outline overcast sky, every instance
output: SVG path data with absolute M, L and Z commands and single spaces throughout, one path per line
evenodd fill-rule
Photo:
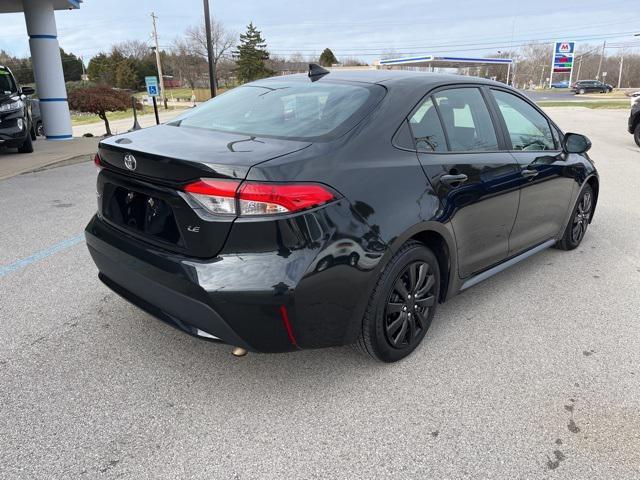
M 640 37 L 633 38 L 633 33 L 640 33 L 640 11 L 632 7 L 633 2 L 614 0 L 583 0 L 577 1 L 539 0 L 535 1 L 463 0 L 273 0 L 265 1 L 233 0 L 211 0 L 212 14 L 232 31 L 243 32 L 250 20 L 262 31 L 272 54 L 285 55 L 299 52 L 306 56 L 318 53 L 326 47 L 331 47 L 337 57 L 354 56 L 369 61 L 379 58 L 380 54 L 392 50 L 400 54 L 445 54 L 486 55 L 533 40 L 569 40 L 601 42 L 605 39 L 615 45 L 631 41 L 640 46 Z M 118 41 L 129 39 L 149 40 L 151 27 L 150 11 L 155 11 L 159 18 L 158 25 L 161 47 L 166 47 L 190 25 L 200 22 L 202 17 L 202 0 L 85 0 L 80 10 L 56 12 L 61 47 L 87 59 Z M 22 57 L 29 54 L 23 14 L 0 15 L 0 48 Z

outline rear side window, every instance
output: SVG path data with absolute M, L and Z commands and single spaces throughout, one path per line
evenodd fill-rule
M 436 109 L 431 98 L 429 98 L 421 104 L 409 120 L 409 121 L 415 140 L 417 150 L 442 152 L 447 151 L 447 147 L 445 135 Z
M 440 112 L 449 143 L 450 151 L 493 151 L 498 150 L 498 143 L 496 133 L 488 109 L 480 91 L 476 88 L 459 88 L 436 92 L 433 96 Z
M 309 82 L 283 81 L 237 87 L 215 98 L 179 117 L 169 125 L 183 127 L 192 127 L 258 136 L 271 136 L 284 138 L 307 139 L 321 137 L 330 133 L 347 123 L 352 125 L 364 116 L 372 102 L 380 98 L 384 93 L 384 88 L 376 85 L 361 86 L 323 82 Z
M 528 103 L 514 95 L 509 93 L 497 90 L 492 90 L 493 94 L 497 102 L 500 111 L 504 119 L 511 142 L 513 150 L 540 151 L 555 149 L 555 144 L 549 123 L 543 115 Z

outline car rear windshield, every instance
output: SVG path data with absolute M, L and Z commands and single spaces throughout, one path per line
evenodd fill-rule
M 0 68 L 0 95 L 10 94 L 16 92 L 16 87 L 12 77 L 9 71 Z
M 322 82 L 296 81 L 277 83 L 272 81 L 262 85 L 254 84 L 237 87 L 184 114 L 168 124 L 183 127 L 192 127 L 258 136 L 298 139 L 317 139 L 344 131 L 362 119 L 373 103 L 384 95 L 385 89 L 377 85 L 358 85 Z

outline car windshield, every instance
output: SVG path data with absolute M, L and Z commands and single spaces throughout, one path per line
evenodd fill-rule
M 16 92 L 17 90 L 15 84 L 11 75 L 7 70 L 0 69 L 0 95 L 4 95 Z
M 307 82 L 292 81 L 265 85 L 249 85 L 235 88 L 182 115 L 169 124 L 182 127 L 192 127 L 258 136 L 305 139 L 321 137 L 330 133 L 353 120 L 361 119 L 374 87 L 384 91 L 381 87 L 372 85 L 360 86 L 323 82 Z

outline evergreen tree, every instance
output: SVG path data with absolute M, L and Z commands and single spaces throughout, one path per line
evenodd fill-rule
M 326 49 L 320 54 L 319 61 L 320 65 L 324 66 L 329 67 L 335 64 L 339 63 L 333 52 L 328 48 L 324 48 Z
M 250 23 L 247 29 L 246 33 L 240 35 L 240 43 L 233 55 L 236 57 L 236 70 L 238 77 L 241 82 L 247 82 L 268 76 L 273 72 L 265 66 L 265 61 L 269 59 L 269 54 L 266 48 L 266 44 L 259 31 Z
M 65 81 L 80 81 L 83 71 L 82 60 L 78 57 L 71 53 L 67 53 L 60 47 L 60 52 L 63 70 L 63 73 Z

